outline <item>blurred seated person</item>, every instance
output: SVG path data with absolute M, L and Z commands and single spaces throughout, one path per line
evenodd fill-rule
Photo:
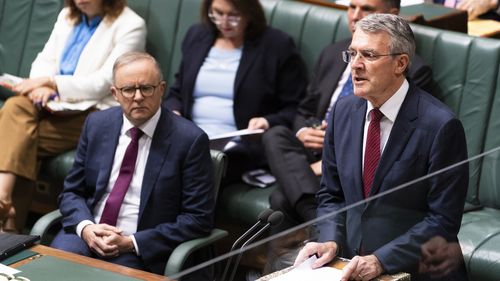
M 214 194 L 213 185 L 213 169 L 206 134 L 191 122 L 161 107 L 162 97 L 166 86 L 159 65 L 153 57 L 145 53 L 129 52 L 117 58 L 114 68 L 112 94 L 121 106 L 89 114 L 84 126 L 72 169 L 67 177 L 59 200 L 63 229 L 58 233 L 51 246 L 59 249 L 158 274 L 163 274 L 166 262 L 173 249 L 182 242 L 208 235 L 213 227 Z M 207 276 L 193 280 L 212 280 Z
M 462 10 L 467 11 L 469 20 L 475 19 L 479 17 L 500 20 L 500 5 L 498 0 L 434 0 L 434 3 L 442 4 L 449 7 L 453 7 Z
M 467 159 L 467 147 L 464 129 L 459 119 L 447 106 L 405 78 L 415 51 L 414 35 L 408 23 L 399 16 L 388 14 L 371 14 L 357 22 L 351 44 L 343 54 L 343 58 L 351 67 L 354 94 L 338 100 L 332 109 L 326 134 L 322 161 L 323 173 L 320 189 L 316 195 L 318 202 L 317 216 L 318 242 L 307 243 L 298 255 L 295 264 L 299 264 L 310 256 L 316 254 L 318 258 L 313 265 L 314 269 L 327 264 L 337 255 L 352 260 L 344 267 L 342 280 L 371 280 L 385 273 L 409 272 L 412 280 L 435 280 L 428 274 L 418 274 L 422 245 L 440 232 L 457 242 L 468 185 L 468 164 L 451 166 Z M 436 280 L 467 280 L 466 267 L 462 266 L 445 279 Z M 409 184 L 401 189 L 397 188 L 404 184 Z
M 291 126 L 299 102 L 305 92 L 307 77 L 304 64 L 291 38 L 283 32 L 267 26 L 263 8 L 258 0 L 204 0 L 201 9 L 202 24 L 196 24 L 190 28 L 182 44 L 182 61 L 173 86 L 171 86 L 165 103 L 168 108 L 191 120 L 205 131 L 209 137 L 242 129 L 268 129 L 277 125 Z M 265 162 L 262 146 L 258 143 L 236 141 L 237 145 L 225 151 L 229 158 L 229 165 L 226 180 L 238 179 L 242 171 L 253 169 Z
M 112 0 L 108 1 L 98 0 L 67 0 L 43 49 L 33 62 L 29 78 L 14 86 L 13 91 L 18 94 L 8 99 L 0 111 L 0 185 L 0 227 L 4 230 L 15 230 L 15 210 L 12 206 L 12 193 L 17 177 L 22 177 L 32 181 L 36 181 L 37 169 L 37 158 L 56 155 L 74 148 L 78 141 L 83 122 L 90 111 L 97 109 L 103 109 L 116 104 L 109 92 L 112 74 L 112 65 L 118 56 L 130 50 L 143 50 L 145 46 L 146 29 L 144 20 L 126 6 L 124 0 Z M 95 108 L 78 113 L 66 115 L 53 114 L 44 109 L 48 101 L 52 100 L 70 102 L 95 101 Z
M 317 203 L 315 199 L 315 193 L 319 190 L 321 173 L 321 160 L 326 127 L 329 113 L 337 100 L 345 96 L 352 95 L 353 90 L 350 65 L 342 60 L 342 52 L 348 48 L 353 38 L 349 38 L 332 44 L 328 46 L 323 50 L 316 63 L 313 78 L 307 89 L 307 95 L 300 103 L 293 130 L 282 126 L 271 128 L 264 136 L 263 140 L 269 165 L 278 182 L 278 188 L 271 195 L 271 209 L 280 210 L 285 213 L 285 220 L 276 228 L 272 228 L 275 233 L 300 223 L 314 219 L 316 215 Z M 400 0 L 351 0 L 347 12 L 348 23 L 351 33 L 354 33 L 355 24 L 364 17 L 373 13 L 382 13 L 399 14 Z M 430 67 L 416 54 L 411 63 L 408 73 L 408 78 L 420 87 L 428 91 L 432 91 L 432 72 Z

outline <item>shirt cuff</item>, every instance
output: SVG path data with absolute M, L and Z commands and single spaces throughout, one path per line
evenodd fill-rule
M 129 237 L 130 237 L 133 243 L 134 247 L 134 251 L 137 256 L 140 256 L 140 254 L 138 246 L 135 238 L 134 235 L 130 235 Z
M 83 228 L 88 225 L 95 224 L 91 221 L 89 220 L 86 220 L 82 221 L 77 225 L 76 230 L 76 234 L 81 238 L 82 238 L 81 233 L 82 235 Z

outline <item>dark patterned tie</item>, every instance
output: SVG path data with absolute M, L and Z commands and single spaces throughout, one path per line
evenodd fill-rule
M 120 169 L 118 177 L 107 199 L 100 221 L 100 223 L 104 223 L 115 226 L 117 221 L 119 211 L 129 187 L 134 173 L 138 150 L 138 142 L 143 133 L 140 129 L 133 127 L 135 128 L 130 129 L 131 141 L 126 150 Z
M 381 110 L 375 108 L 370 111 L 371 120 L 369 125 L 365 150 L 364 162 L 363 183 L 364 198 L 367 198 L 370 193 L 376 169 L 378 165 L 380 158 L 381 154 L 380 143 L 380 120 L 384 115 L 379 111 Z

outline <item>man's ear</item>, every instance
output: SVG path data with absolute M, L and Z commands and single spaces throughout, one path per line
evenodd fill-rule
M 118 91 L 113 85 L 110 89 L 112 95 L 115 100 L 118 101 L 117 93 Z
M 396 68 L 395 71 L 396 74 L 404 74 L 404 73 L 409 67 L 410 59 L 409 61 L 409 56 L 406 54 L 400 54 L 402 55 L 398 55 Z
M 399 15 L 400 10 L 397 8 L 390 8 L 388 13 L 395 15 Z

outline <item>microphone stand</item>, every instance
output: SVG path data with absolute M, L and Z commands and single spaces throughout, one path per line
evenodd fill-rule
M 246 241 L 243 244 L 240 248 L 236 261 L 230 276 L 229 281 L 233 280 L 235 276 L 237 268 L 239 264 L 243 253 L 242 249 L 252 242 L 258 237 L 266 230 L 272 225 L 276 225 L 280 224 L 282 220 L 284 215 L 281 211 L 275 211 L 269 216 L 268 221 L 265 225 Z
M 265 209 L 260 213 L 258 217 L 258 221 L 249 229 L 234 242 L 230 250 L 231 253 L 239 243 L 240 244 L 242 240 L 246 238 L 265 222 L 267 222 L 269 218 L 274 212 L 272 209 Z M 231 262 L 234 256 L 230 256 L 227 261 L 226 264 L 221 280 L 224 281 L 228 273 Z

